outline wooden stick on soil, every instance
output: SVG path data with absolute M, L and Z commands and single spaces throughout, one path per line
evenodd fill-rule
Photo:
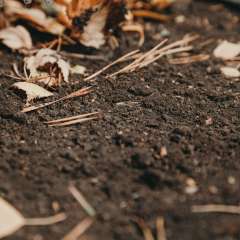
M 83 208 L 90 217 L 94 217 L 96 215 L 96 211 L 95 210 L 86 199 L 81 192 L 79 192 L 77 188 L 73 185 L 72 184 L 69 188 L 69 190 L 74 197 Z
M 100 112 L 92 112 L 94 113 L 83 114 L 75 116 L 63 118 L 55 120 L 53 120 L 46 122 L 44 122 L 50 126 L 59 126 L 57 127 L 64 126 L 68 126 L 73 125 L 79 123 L 83 123 L 92 120 L 99 119 L 100 117 Z
M 165 228 L 164 219 L 163 217 L 158 217 L 160 218 L 157 218 L 156 226 L 157 230 L 157 240 L 167 240 Z
M 154 237 L 151 230 L 146 224 L 143 219 L 139 219 L 136 221 L 139 226 L 141 229 L 143 233 L 145 240 L 154 240 Z
M 106 66 L 92 75 L 84 79 L 85 81 L 89 81 L 95 78 L 113 66 L 124 61 L 125 60 L 130 58 L 128 57 L 130 57 L 138 53 L 139 51 L 140 50 L 135 50 L 121 57 L 115 61 Z
M 64 236 L 62 240 L 75 240 L 79 239 L 79 237 L 83 235 L 92 225 L 94 220 L 92 218 L 88 217 L 86 218 L 74 227 L 68 234 Z
M 209 204 L 207 205 L 198 205 L 192 206 L 192 212 L 197 213 L 221 213 L 236 214 L 240 214 L 240 206 L 227 205 L 215 204 Z

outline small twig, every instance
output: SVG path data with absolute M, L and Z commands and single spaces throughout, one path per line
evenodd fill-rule
M 100 115 L 100 113 L 98 112 L 93 112 L 95 113 L 84 114 L 71 117 L 64 118 L 56 120 L 54 120 L 46 122 L 44 122 L 50 126 L 68 126 L 79 123 L 83 123 L 92 120 L 99 119 Z M 94 117 L 89 117 L 92 116 Z
M 88 88 L 83 88 L 72 93 L 59 99 L 49 102 L 41 104 L 37 106 L 32 106 L 24 108 L 21 112 L 25 113 L 29 112 L 43 108 L 47 106 L 49 106 L 55 103 L 59 103 L 58 102 L 73 98 L 83 96 L 88 94 L 92 92 L 92 87 L 86 87 Z
M 165 228 L 164 223 L 164 219 L 162 217 L 158 217 L 160 218 L 157 218 L 156 226 L 157 230 L 157 240 L 167 240 Z
M 188 64 L 198 62 L 205 61 L 209 60 L 210 56 L 205 54 L 200 54 L 198 55 L 190 56 L 177 58 L 171 59 L 168 60 L 170 64 L 180 65 L 181 64 Z
M 85 233 L 91 226 L 93 223 L 93 219 L 89 217 L 87 218 L 86 218 L 77 225 L 65 236 L 64 237 L 62 240 L 75 240 L 79 239 L 79 237 Z
M 83 208 L 90 217 L 94 217 L 96 215 L 96 211 L 95 210 L 89 203 L 83 195 L 78 190 L 74 185 L 70 185 L 72 186 L 69 186 L 69 190 L 74 197 Z
M 145 240 L 154 240 L 154 237 L 151 230 L 146 224 L 143 219 L 139 219 L 136 221 L 139 226 L 141 229 L 143 233 Z
M 135 50 L 121 57 L 115 61 L 106 66 L 92 75 L 84 79 L 85 81 L 89 81 L 93 79 L 94 78 L 95 78 L 110 68 L 115 65 L 122 62 L 124 60 L 128 59 L 129 57 L 134 55 L 139 52 L 139 50 Z
M 52 225 L 57 223 L 60 222 L 64 221 L 66 219 L 66 215 L 64 213 L 60 213 L 54 216 L 43 218 L 26 218 L 25 221 L 25 225 L 32 226 L 37 226 Z
M 63 52 L 60 52 L 60 56 L 61 55 L 65 57 L 70 57 L 80 59 L 95 60 L 106 61 L 106 58 L 104 56 L 100 55 L 88 55 L 76 53 L 65 52 L 61 51 Z
M 197 213 L 223 213 L 236 214 L 240 214 L 240 206 L 227 205 L 215 204 L 209 204 L 207 205 L 196 205 L 191 207 L 192 212 Z

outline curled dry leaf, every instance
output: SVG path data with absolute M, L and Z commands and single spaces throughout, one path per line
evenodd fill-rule
M 10 48 L 14 50 L 25 49 L 31 49 L 32 47 L 32 40 L 29 32 L 22 26 L 18 26 L 14 27 L 9 27 L 4 29 L 0 31 L 0 38 L 5 45 Z
M 223 67 L 220 69 L 223 74 L 226 76 L 224 77 L 231 78 L 240 78 L 240 72 L 237 68 L 231 67 Z
M 57 86 L 61 84 L 62 80 L 68 83 L 69 79 L 70 67 L 69 63 L 62 59 L 62 57 L 55 51 L 47 48 L 45 49 L 40 49 L 35 55 L 30 57 L 26 57 L 24 60 L 25 64 L 25 68 L 30 71 L 29 81 L 38 82 L 42 82 L 47 85 L 50 86 Z
M 214 51 L 213 53 L 215 57 L 220 58 L 224 60 L 228 60 L 232 59 L 236 57 L 240 54 L 240 43 L 233 43 L 226 41 L 222 41 L 224 42 L 220 43 Z
M 53 96 L 53 93 L 33 83 L 25 82 L 17 82 L 12 85 L 13 88 L 16 88 L 25 92 L 27 97 L 27 103 L 32 100 L 35 99 L 45 98 L 48 97 Z

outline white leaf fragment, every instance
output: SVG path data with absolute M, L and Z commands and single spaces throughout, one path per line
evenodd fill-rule
M 240 76 L 240 72 L 237 68 L 231 67 L 223 67 L 220 69 L 221 71 L 225 76 L 225 77 L 232 78 L 239 78 Z
M 236 57 L 240 54 L 240 43 L 233 43 L 226 41 L 222 41 L 224 42 L 220 43 L 214 51 L 213 53 L 215 57 L 220 58 L 224 60 L 227 60 L 232 59 Z
M 70 70 L 72 74 L 85 75 L 86 69 L 86 67 L 79 65 L 75 65 L 73 68 L 72 66 Z
M 4 199 L 0 198 L 0 213 L 1 211 L 0 218 L 0 238 L 2 238 L 14 233 L 16 231 L 25 225 L 25 220 L 23 216 L 13 207 L 7 202 Z
M 2 41 L 2 43 L 13 50 L 26 49 L 31 49 L 32 47 L 32 40 L 29 32 L 22 26 L 18 26 L 14 27 L 9 27 L 4 29 L 0 31 L 0 38 Z
M 28 102 L 34 99 L 46 98 L 47 97 L 53 96 L 53 93 L 33 83 L 25 82 L 17 82 L 12 85 L 12 87 L 16 88 L 25 92 L 27 96 L 27 102 Z

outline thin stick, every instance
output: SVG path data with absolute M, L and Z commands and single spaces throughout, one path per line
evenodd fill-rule
M 240 206 L 227 205 L 209 204 L 207 205 L 198 205 L 192 206 L 192 212 L 197 213 L 223 213 L 236 214 L 240 214 Z
M 157 218 L 156 226 L 157 230 L 157 240 L 167 240 L 165 228 L 164 219 L 162 217 L 158 217 L 160 218 Z
M 98 112 L 92 112 L 94 113 L 83 114 L 75 116 L 63 118 L 61 119 L 49 121 L 45 122 L 48 124 L 52 124 L 65 122 L 74 120 L 79 119 L 83 119 L 90 116 L 97 115 L 100 113 Z
M 79 192 L 77 188 L 73 185 L 71 185 L 70 187 L 69 185 L 69 190 L 74 197 L 79 203 L 90 217 L 94 217 L 96 215 L 96 211 L 95 210 L 89 203 L 82 194 L 82 193 Z
M 60 52 L 61 55 L 66 57 L 70 57 L 80 59 L 96 60 L 106 61 L 106 58 L 104 56 L 98 55 L 88 55 L 76 53 L 62 52 Z
M 210 56 L 205 54 L 201 54 L 197 55 L 191 56 L 176 58 L 172 59 L 169 60 L 170 65 L 171 64 L 179 65 L 184 64 L 188 64 L 196 62 L 206 61 L 209 60 Z
M 131 68 L 137 65 L 143 60 L 147 58 L 153 54 L 156 50 L 165 44 L 165 43 L 169 40 L 165 39 L 156 46 L 146 53 L 141 56 L 132 63 L 127 66 L 125 70 L 125 68 L 123 69 L 122 70 L 122 71 L 126 71 L 126 69 Z
M 86 218 L 72 229 L 62 240 L 75 240 L 80 239 L 78 238 L 82 235 L 90 228 L 93 223 L 93 219 L 89 217 L 87 218 Z
M 92 75 L 84 79 L 85 81 L 89 81 L 98 76 L 113 66 L 121 62 L 125 59 L 126 59 L 131 56 L 139 52 L 139 50 L 135 50 L 121 57 L 115 61 L 106 66 Z
M 66 218 L 66 214 L 62 213 L 61 213 L 57 214 L 57 215 L 44 218 L 26 218 L 25 221 L 25 225 L 32 226 L 39 226 L 52 225 L 57 223 L 60 222 L 64 221 Z
M 32 106 L 24 108 L 21 112 L 25 113 L 40 109 L 45 107 L 48 106 L 52 105 L 52 104 L 72 98 L 83 96 L 88 94 L 92 92 L 92 87 L 86 87 L 88 88 L 83 88 L 72 93 L 59 99 L 45 103 L 35 106 Z
M 68 126 L 80 123 L 88 122 L 89 121 L 99 119 L 99 117 L 92 117 L 90 118 L 85 118 L 77 119 L 72 121 L 62 122 L 64 123 L 49 124 L 49 126 L 52 126 L 50 127 L 54 126 L 59 127 L 64 126 Z
M 140 220 L 137 220 L 137 222 L 143 233 L 145 240 L 154 240 L 153 234 L 152 233 L 150 229 L 145 223 L 142 219 L 138 219 Z

